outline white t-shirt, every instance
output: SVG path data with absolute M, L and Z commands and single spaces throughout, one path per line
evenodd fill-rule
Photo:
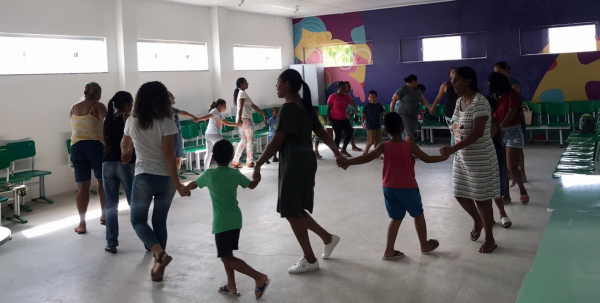
M 253 103 L 252 100 L 245 91 L 240 90 L 236 101 L 237 103 L 238 112 L 239 112 L 240 104 L 240 99 L 245 99 L 244 104 L 244 108 L 242 109 L 242 113 L 241 118 L 244 119 L 252 119 L 252 107 Z
M 154 120 L 151 128 L 144 130 L 139 127 L 136 117 L 132 116 L 127 121 L 125 125 L 124 134 L 132 138 L 137 158 L 135 165 L 135 175 L 146 173 L 156 175 L 169 176 L 164 156 L 162 143 L 163 137 L 179 133 L 177 127 L 173 119 L 166 118 L 162 120 Z
M 223 122 L 221 121 L 225 119 L 225 118 L 222 114 L 218 109 L 215 108 L 209 112 L 213 117 L 209 119 L 208 125 L 207 127 L 206 134 L 221 134 Z

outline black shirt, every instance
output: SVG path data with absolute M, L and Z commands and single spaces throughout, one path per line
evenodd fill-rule
M 112 119 L 114 120 L 107 124 L 108 120 L 105 119 L 104 124 L 105 147 L 104 152 L 103 158 L 103 162 L 116 161 L 121 161 L 121 151 L 120 144 L 124 134 L 125 123 L 123 114 L 118 114 Z M 134 152 L 131 159 L 129 163 L 135 163 L 136 157 Z
M 452 84 L 449 80 L 447 83 L 447 87 L 445 97 L 446 95 L 445 112 L 445 116 L 449 118 L 452 118 L 455 110 L 456 104 L 458 98 L 458 94 L 456 93 Z

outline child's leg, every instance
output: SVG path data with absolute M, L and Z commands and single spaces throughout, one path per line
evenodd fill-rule
M 228 278 L 228 282 L 227 287 L 232 293 L 237 293 L 237 289 L 235 283 L 234 270 L 246 275 L 254 279 L 256 283 L 256 287 L 263 287 L 269 276 L 257 271 L 251 267 L 244 261 L 233 256 L 234 255 L 229 255 L 229 256 L 221 258 L 226 270 Z M 231 285 L 234 288 L 230 288 Z M 259 295 L 259 293 L 255 295 Z
M 374 131 L 372 130 L 367 130 L 367 141 L 363 155 L 364 153 L 364 155 L 368 154 L 368 153 L 373 141 L 374 141 Z
M 492 204 L 491 200 L 486 200 L 484 201 L 476 201 L 477 208 L 480 214 L 481 219 L 485 232 L 485 241 L 481 248 L 480 247 L 480 252 L 490 252 L 495 244 L 495 240 L 493 234 L 493 211 Z
M 390 257 L 395 256 L 396 252 L 394 248 L 395 247 L 395 243 L 399 229 L 400 226 L 402 222 L 402 219 L 392 219 L 388 227 L 386 249 L 384 253 L 384 257 Z
M 508 217 L 505 211 L 504 204 L 504 199 L 500 198 L 496 199 L 494 199 L 494 201 L 499 211 L 500 215 L 501 218 L 506 217 Z
M 308 230 L 307 225 L 305 221 L 302 217 L 298 218 L 294 217 L 286 217 L 300 245 L 303 252 L 304 257 L 309 263 L 314 264 L 317 260 L 312 249 L 308 234 Z
M 304 212 L 301 218 L 304 220 L 307 228 L 319 236 L 325 244 L 328 244 L 332 242 L 332 236 L 333 235 L 328 232 L 315 221 L 308 213 Z

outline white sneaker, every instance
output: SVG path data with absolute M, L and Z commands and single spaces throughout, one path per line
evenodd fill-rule
M 291 274 L 298 274 L 319 269 L 319 264 L 318 260 L 314 263 L 310 263 L 304 258 L 303 258 L 297 262 L 292 267 L 287 270 Z
M 325 259 L 329 258 L 335 248 L 338 244 L 340 240 L 340 237 L 332 234 L 332 239 L 331 243 L 323 245 L 323 253 L 321 257 L 324 259 Z

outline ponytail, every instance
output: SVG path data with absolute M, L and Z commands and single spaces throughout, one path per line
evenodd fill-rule
M 237 105 L 237 100 L 240 89 L 243 84 L 247 82 L 245 78 L 241 77 L 236 80 L 236 88 L 234 91 L 234 105 L 238 106 Z
M 105 118 L 105 120 L 110 121 L 109 124 L 114 118 L 114 98 L 108 102 L 107 112 Z
M 303 95 L 302 102 L 304 107 L 308 112 L 312 114 L 314 110 L 312 103 L 312 98 L 310 89 L 306 82 L 302 80 L 301 82 L 302 86 Z
M 103 130 L 105 142 L 108 151 L 108 145 L 110 141 L 110 136 L 113 135 L 112 132 L 111 126 L 114 121 L 115 108 L 120 111 L 125 106 L 133 103 L 133 98 L 131 94 L 127 92 L 123 91 L 119 91 L 112 97 L 108 103 L 107 112 L 103 125 Z
M 208 112 L 211 113 L 209 112 L 216 108 L 216 102 L 213 102 L 210 106 Z
M 213 109 L 217 108 L 222 105 L 226 105 L 226 101 L 222 99 L 217 99 L 216 101 L 212 103 L 210 107 L 208 112 L 212 111 Z

